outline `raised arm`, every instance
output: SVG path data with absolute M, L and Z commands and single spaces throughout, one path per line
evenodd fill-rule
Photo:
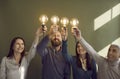
M 49 41 L 49 36 L 47 34 L 40 42 L 37 46 L 37 51 L 40 55 L 41 56 L 43 57 L 44 56 L 49 52 L 44 52 L 48 50 L 46 48 Z M 46 50 L 45 51 L 45 49 L 46 49 Z
M 36 48 L 38 44 L 39 40 L 39 39 L 43 34 L 42 28 L 40 27 L 39 27 L 36 32 L 35 35 L 35 37 L 31 47 L 26 57 L 28 61 L 28 62 L 35 56 L 36 52 Z
M 72 62 L 72 56 L 68 54 L 67 43 L 67 41 L 63 41 L 62 44 L 62 53 L 66 61 L 70 63 Z
M 7 75 L 6 70 L 6 64 L 5 66 L 6 61 L 5 63 L 6 57 L 4 57 L 1 62 L 0 71 L 0 79 L 6 79 L 6 73 Z
M 74 36 L 77 40 L 78 42 L 79 40 L 81 44 L 86 50 L 91 56 L 92 54 L 92 58 L 93 57 L 97 64 L 101 62 L 101 60 L 105 59 L 104 58 L 98 54 L 97 53 L 93 47 L 88 43 L 87 43 L 81 35 L 81 33 L 79 29 L 77 28 L 76 28 L 72 30 L 72 32 Z
M 43 38 L 37 46 L 37 51 L 42 57 L 46 55 L 48 52 L 47 48 L 46 48 L 48 44 L 50 39 L 51 39 L 52 35 L 54 32 L 54 28 L 55 27 L 51 26 L 49 31 L 47 35 Z
M 67 28 L 63 27 L 61 31 L 62 41 L 63 39 L 62 44 L 62 53 L 64 57 L 67 62 L 66 61 L 66 66 L 64 72 L 64 79 L 70 79 L 71 72 L 71 68 L 70 65 L 72 60 L 72 56 L 68 54 L 67 43 L 68 32 Z
M 61 31 L 62 41 L 63 39 L 62 44 L 62 53 L 64 57 L 67 61 L 67 62 L 71 63 L 72 61 L 72 56 L 68 54 L 68 51 L 67 46 L 68 48 L 67 44 L 68 32 L 67 28 L 63 27 Z

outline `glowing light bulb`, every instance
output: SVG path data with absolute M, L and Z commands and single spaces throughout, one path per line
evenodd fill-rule
M 70 21 L 70 23 L 73 27 L 77 27 L 79 23 L 78 19 L 74 18 Z
M 61 23 L 65 28 L 67 26 L 69 22 L 68 18 L 64 17 L 61 19 Z
M 59 21 L 59 17 L 57 16 L 53 16 L 51 17 L 51 21 L 54 25 L 58 25 L 57 24 Z
M 48 21 L 48 17 L 46 15 L 41 15 L 39 18 L 39 20 L 44 26 L 47 21 Z

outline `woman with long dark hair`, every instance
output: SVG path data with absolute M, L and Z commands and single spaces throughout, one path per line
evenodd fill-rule
M 13 40 L 11 42 L 9 51 L 8 55 L 3 58 L 1 63 L 0 72 L 0 79 L 25 79 L 26 74 L 27 70 L 28 67 L 30 62 L 33 58 L 35 55 L 36 49 L 37 43 L 38 45 L 39 38 L 42 34 L 42 32 L 41 28 L 38 28 L 36 32 L 35 38 L 33 43 L 28 53 L 27 51 L 26 53 L 25 48 L 25 42 L 23 38 L 21 37 L 17 37 L 13 38 Z
M 62 51 L 64 58 L 65 56 L 66 61 L 70 63 L 72 67 L 73 77 L 73 79 L 97 79 L 96 69 L 96 65 L 93 59 L 92 58 L 86 51 L 82 46 L 79 41 L 75 43 L 77 44 L 76 45 L 75 49 L 76 55 L 74 56 L 69 55 L 67 49 L 67 31 L 65 34 L 65 31 L 62 31 L 62 35 L 64 38 L 63 37 Z

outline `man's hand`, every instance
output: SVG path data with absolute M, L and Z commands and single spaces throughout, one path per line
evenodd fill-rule
M 66 41 L 68 37 L 68 31 L 66 27 L 62 27 L 61 30 L 61 32 L 62 40 Z
M 52 25 L 50 28 L 48 35 L 49 35 L 49 38 L 51 38 L 51 37 L 55 32 L 59 31 L 59 26 L 57 25 Z

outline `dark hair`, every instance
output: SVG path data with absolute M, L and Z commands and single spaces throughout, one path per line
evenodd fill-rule
M 87 65 L 85 66 L 87 66 L 87 70 L 92 70 L 92 59 L 88 53 L 86 53 L 86 61 Z M 76 62 L 78 67 L 82 68 L 82 64 L 79 58 L 79 55 L 81 55 L 77 53 L 77 48 L 78 44 L 80 44 L 79 40 L 77 43 L 76 41 L 76 49 L 75 47 L 76 53 L 76 57 L 77 61 Z
M 16 37 L 12 39 L 10 46 L 9 52 L 7 56 L 7 57 L 12 58 L 14 54 L 14 52 L 13 47 L 17 39 L 21 39 L 23 42 L 25 46 L 25 42 L 23 38 L 21 37 Z M 21 61 L 22 59 L 25 54 L 25 47 L 23 51 L 21 54 L 21 58 L 19 64 L 21 64 Z

